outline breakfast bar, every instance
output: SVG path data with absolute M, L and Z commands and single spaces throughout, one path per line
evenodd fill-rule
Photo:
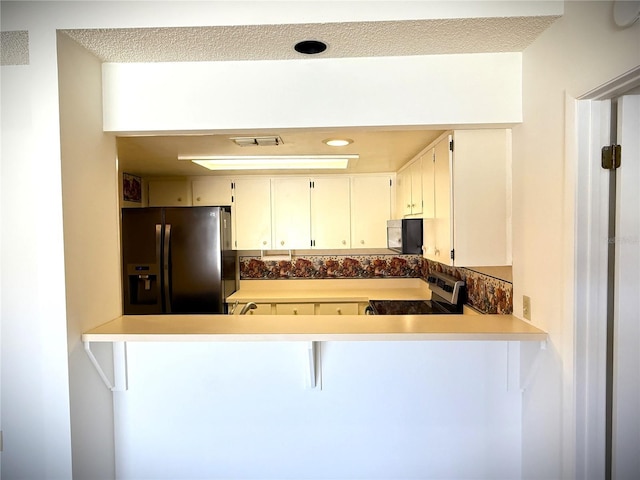
M 210 342 L 241 341 L 385 341 L 411 340 L 415 341 L 462 340 L 493 341 L 544 341 L 548 338 L 545 332 L 511 315 L 397 315 L 375 316 L 351 315 L 286 315 L 266 316 L 214 315 L 130 315 L 119 317 L 84 333 L 81 339 L 85 342 L 187 342 L 199 341 Z

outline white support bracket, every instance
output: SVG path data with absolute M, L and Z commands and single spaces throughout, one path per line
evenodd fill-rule
M 113 342 L 112 346 L 113 350 L 114 376 L 114 382 L 112 383 L 107 376 L 95 356 L 91 348 L 91 342 L 85 340 L 84 345 L 84 349 L 91 362 L 105 385 L 111 392 L 120 391 L 126 391 L 128 388 L 128 370 L 127 365 L 126 342 Z
M 308 367 L 309 388 L 314 389 L 319 388 L 321 391 L 322 387 L 321 354 L 320 342 L 312 341 L 307 343 Z

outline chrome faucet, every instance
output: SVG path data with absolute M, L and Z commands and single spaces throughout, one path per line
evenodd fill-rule
M 253 302 L 247 302 L 243 307 L 240 313 L 240 315 L 245 315 L 250 310 L 256 309 L 257 308 L 257 304 Z
M 237 307 L 239 303 L 239 302 L 237 299 L 231 308 L 229 312 L 229 315 L 233 315 L 234 314 Z

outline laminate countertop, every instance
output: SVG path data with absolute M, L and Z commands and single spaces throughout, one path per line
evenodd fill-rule
M 85 332 L 82 336 L 83 342 L 181 342 L 200 341 L 213 342 L 236 341 L 414 341 L 436 340 L 457 341 L 546 341 L 547 333 L 511 315 L 386 315 L 382 316 L 348 315 L 244 315 L 129 315 L 120 317 Z
M 239 289 L 227 298 L 226 303 L 231 304 L 237 301 L 242 304 L 251 301 L 258 303 L 297 303 L 348 302 L 367 302 L 372 299 L 389 300 L 427 300 L 431 298 L 431 293 L 426 282 L 419 279 L 354 279 L 312 280 L 302 279 L 300 280 L 251 280 L 241 281 Z

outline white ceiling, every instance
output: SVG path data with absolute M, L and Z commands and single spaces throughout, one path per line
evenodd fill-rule
M 442 19 L 340 23 L 162 28 L 69 30 L 64 32 L 105 62 L 248 61 L 395 56 L 522 51 L 559 17 L 555 16 L 530 16 L 522 17 Z M 395 171 L 441 134 L 443 130 L 363 130 L 351 129 L 340 132 L 317 130 L 234 132 L 225 135 L 200 133 L 196 135 L 133 136 L 118 138 L 118 157 L 120 170 L 142 175 L 202 175 L 211 173 L 201 167 L 177 160 L 177 154 L 305 154 L 336 153 L 336 149 L 323 145 L 322 140 L 334 136 L 346 136 L 354 140 L 353 145 L 341 148 L 340 153 L 358 153 L 361 158 L 350 166 L 348 171 L 353 173 Z M 238 147 L 229 140 L 232 135 L 280 135 L 285 143 L 277 147 Z M 296 52 L 293 47 L 299 41 L 308 39 L 321 40 L 328 45 L 327 51 L 311 57 Z

